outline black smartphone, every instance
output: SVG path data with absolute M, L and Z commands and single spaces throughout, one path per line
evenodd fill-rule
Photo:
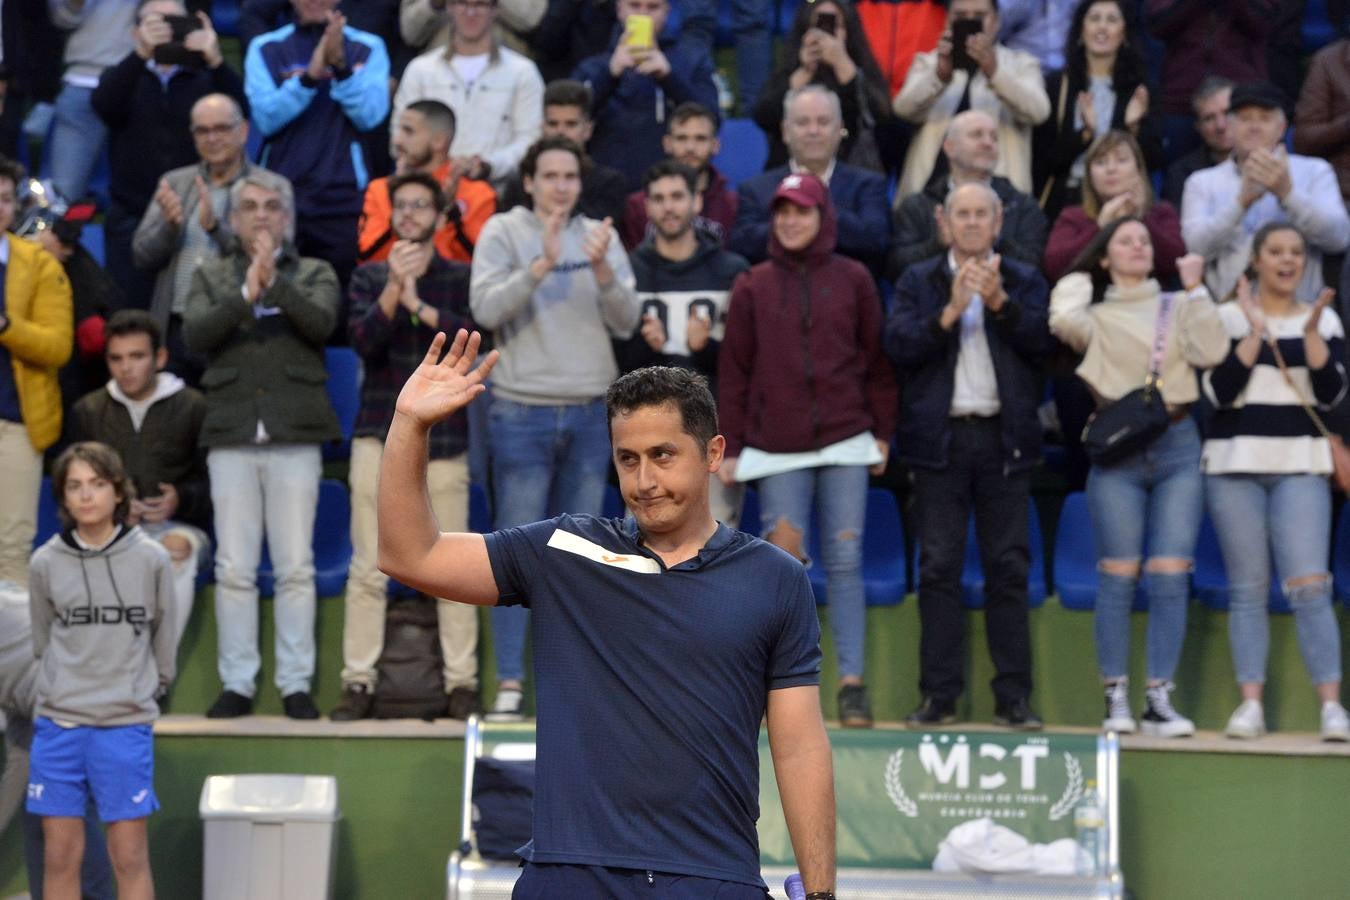
M 979 33 L 983 30 L 983 21 L 979 18 L 964 18 L 953 21 L 951 31 L 953 48 L 952 59 L 954 68 L 973 73 L 978 67 L 977 62 L 968 53 L 966 47 L 967 38 Z
M 837 13 L 825 11 L 818 14 L 813 22 L 812 27 L 820 30 L 832 35 L 836 33 L 838 21 Z
M 203 54 L 185 47 L 184 42 L 188 34 L 201 28 L 201 22 L 194 16 L 169 15 L 163 18 L 170 27 L 173 35 L 170 42 L 156 46 L 152 55 L 156 64 L 205 67 L 205 58 Z

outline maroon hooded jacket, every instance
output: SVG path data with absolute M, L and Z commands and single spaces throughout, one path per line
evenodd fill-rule
M 819 449 L 868 430 L 879 440 L 889 440 L 894 432 L 898 393 L 891 367 L 882 349 L 883 310 L 872 277 L 860 262 L 834 254 L 837 221 L 825 187 L 812 176 L 799 176 L 810 183 L 823 217 L 820 232 L 803 254 L 788 253 L 770 231 L 769 259 L 740 276 L 733 287 L 719 360 L 719 419 L 728 457 L 736 457 L 746 445 L 768 452 L 799 452 Z

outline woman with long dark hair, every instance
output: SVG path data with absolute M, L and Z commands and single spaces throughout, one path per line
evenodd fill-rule
M 791 90 L 810 84 L 822 84 L 838 95 L 846 134 L 837 157 L 848 163 L 875 171 L 884 171 L 904 156 L 891 111 L 886 79 L 869 46 L 857 14 L 849 0 L 820 0 L 799 3 L 790 31 L 784 39 L 779 66 L 765 86 L 754 111 L 754 119 L 765 133 L 770 147 L 765 169 L 783 166 L 789 157 L 781 135 L 784 97 Z
M 1335 293 L 1326 287 L 1314 303 L 1302 302 L 1296 293 L 1304 274 L 1308 248 L 1301 233 L 1287 221 L 1265 225 L 1253 236 L 1250 275 L 1239 280 L 1235 302 L 1222 304 L 1219 311 L 1232 343 L 1228 359 L 1203 376 L 1204 389 L 1216 408 L 1203 451 L 1207 503 L 1222 552 L 1228 585 L 1230 646 L 1242 700 L 1224 730 L 1229 737 L 1254 738 L 1266 732 L 1263 693 L 1269 647 L 1268 607 L 1273 555 L 1282 593 L 1292 608 L 1299 648 L 1321 704 L 1321 733 L 1323 740 L 1350 741 L 1350 721 L 1340 702 L 1341 648 L 1332 599 L 1331 573 L 1327 571 L 1332 527 L 1332 508 L 1328 477 L 1334 471 L 1329 439 L 1322 434 L 1321 415 L 1342 401 L 1347 391 L 1342 323 L 1330 306 Z
M 1148 170 L 1160 169 L 1164 163 L 1162 140 L 1150 111 L 1150 99 L 1140 39 L 1134 22 L 1122 0 L 1083 0 L 1075 11 L 1065 42 L 1065 70 L 1046 77 L 1046 90 L 1052 104 L 1051 116 L 1034 130 L 1033 141 L 1034 188 L 1051 222 L 1067 202 L 1072 202 L 1086 178 L 1085 156 L 1092 143 L 1114 129 L 1128 132 L 1141 146 Z
M 1147 226 L 1137 217 L 1124 217 L 1107 225 L 1051 293 L 1049 324 L 1052 333 L 1084 358 L 1076 371 L 1091 391 L 1100 411 L 1145 385 L 1152 368 L 1157 367 L 1156 387 L 1171 419 L 1163 434 L 1109 462 L 1093 462 L 1087 481 L 1087 499 L 1097 545 L 1099 583 L 1095 607 L 1096 651 L 1105 694 L 1104 729 L 1132 733 L 1138 726 L 1131 712 L 1128 689 L 1131 610 L 1141 577 L 1148 600 L 1146 707 L 1141 717 L 1144 734 L 1171 738 L 1193 734 L 1194 724 L 1172 706 L 1170 696 L 1184 638 L 1194 551 L 1203 514 L 1200 436 L 1188 409 L 1199 397 L 1197 370 L 1216 366 L 1227 355 L 1229 342 L 1216 306 L 1203 284 L 1204 259 L 1191 253 L 1176 262 L 1186 290 L 1164 293 L 1154 277 L 1154 248 Z

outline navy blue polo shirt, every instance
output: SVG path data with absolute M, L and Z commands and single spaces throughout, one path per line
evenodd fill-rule
M 759 813 L 758 735 L 770 689 L 818 684 L 821 657 L 814 599 L 803 565 L 778 548 L 721 524 L 697 556 L 670 569 L 639 544 L 635 522 L 564 514 L 558 518 L 486 535 L 487 548 L 502 603 L 530 606 L 538 715 L 533 840 L 519 852 L 532 862 L 614 866 L 702 876 L 762 886 L 756 825 Z

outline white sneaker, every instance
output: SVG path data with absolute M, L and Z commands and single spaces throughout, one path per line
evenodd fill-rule
M 1331 742 L 1345 742 L 1350 741 L 1350 719 L 1345 708 L 1340 704 L 1334 701 L 1328 701 L 1322 704 L 1321 713 L 1321 740 Z
M 1113 683 L 1109 683 L 1104 687 L 1105 707 L 1105 716 L 1102 726 L 1103 731 L 1114 731 L 1120 733 L 1133 734 L 1138 726 L 1129 709 L 1128 678 L 1122 677 Z
M 1230 738 L 1250 739 L 1264 735 L 1267 731 L 1264 720 L 1263 704 L 1259 701 L 1250 699 L 1243 701 L 1230 717 L 1224 732 Z
M 1148 736 L 1161 737 L 1183 737 L 1193 735 L 1195 730 L 1193 722 L 1177 712 L 1170 703 L 1170 693 L 1176 688 L 1172 682 L 1146 688 L 1146 709 L 1140 718 L 1142 733 Z
M 522 710 L 523 694 L 521 690 L 512 688 L 498 690 L 492 709 L 485 714 L 485 720 L 491 722 L 518 722 L 523 720 Z

